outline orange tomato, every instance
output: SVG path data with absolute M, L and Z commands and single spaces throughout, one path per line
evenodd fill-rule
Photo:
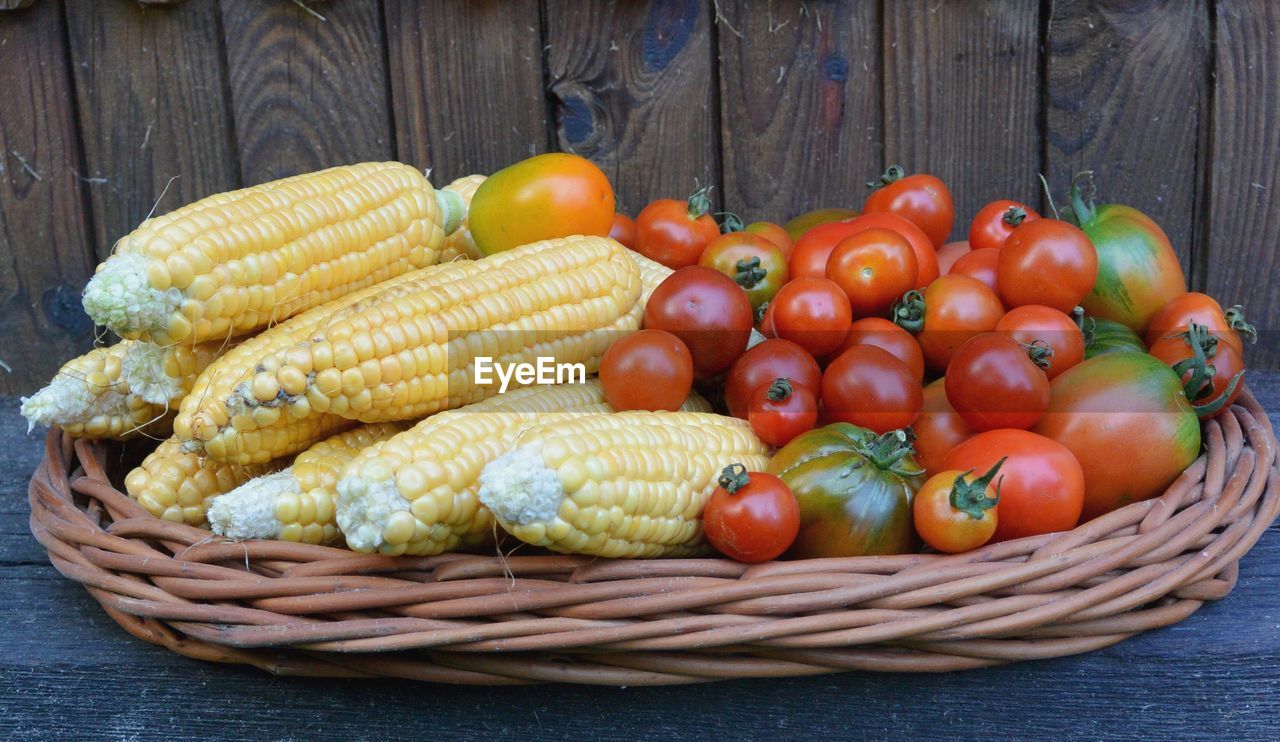
M 585 158 L 567 153 L 550 153 L 529 158 L 494 173 L 479 186 L 469 208 L 469 227 L 478 249 L 488 255 L 537 241 L 573 235 L 590 235 L 605 236 L 609 234 L 615 212 L 615 196 L 609 180 L 599 168 Z

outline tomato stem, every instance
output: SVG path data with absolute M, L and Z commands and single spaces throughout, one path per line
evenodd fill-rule
M 1069 192 L 1071 207 L 1072 220 L 1078 227 L 1089 223 L 1095 220 L 1097 210 L 1094 202 L 1096 195 L 1096 188 L 1093 178 L 1094 172 L 1090 170 L 1078 173 L 1073 177 Z
M 1212 391 L 1212 381 L 1217 369 L 1208 361 L 1216 354 L 1218 339 L 1209 332 L 1206 326 L 1191 322 L 1187 331 L 1173 336 L 1182 338 L 1192 350 L 1193 355 L 1176 363 L 1171 367 L 1180 377 L 1189 376 L 1184 383 L 1184 389 L 1188 399 L 1194 404 Z
M 1060 215 L 1053 198 L 1052 192 L 1045 176 L 1041 173 L 1039 176 L 1046 199 L 1049 206 L 1054 215 L 1054 219 L 1060 219 Z
M 724 468 L 717 481 L 718 485 L 731 495 L 748 485 L 750 481 L 745 465 L 738 463 L 734 463 Z
M 1028 215 L 1026 210 L 1019 206 L 1012 206 L 1003 213 L 1002 220 L 1004 223 L 1014 227 L 1021 225 Z
M 696 189 L 687 199 L 687 210 L 688 216 L 691 220 L 695 220 L 707 214 L 711 211 L 711 201 L 709 195 L 714 186 L 707 186 Z
M 877 189 L 890 184 L 905 177 L 905 171 L 903 167 L 899 165 L 891 165 L 880 175 L 878 180 L 867 182 L 867 186 L 873 189 Z
M 744 289 L 752 289 L 767 277 L 768 270 L 760 267 L 761 260 L 757 255 L 750 258 L 738 260 L 735 269 L 734 281 Z
M 715 215 L 721 217 L 720 227 L 723 234 L 727 234 L 731 233 L 744 231 L 745 226 L 741 218 L 732 212 L 717 212 Z
M 858 451 L 880 469 L 898 474 L 905 477 L 912 477 L 924 473 L 911 456 L 914 452 L 914 434 L 908 429 L 899 429 L 866 439 Z M 869 436 L 875 435 L 868 431 Z
M 761 304 L 756 310 L 754 315 L 754 319 L 757 324 L 761 323 L 763 321 L 765 314 L 770 302 L 766 301 Z
M 1212 417 L 1220 412 L 1235 393 L 1244 376 L 1245 372 L 1241 369 L 1232 379 L 1222 393 L 1210 401 L 1193 407 L 1199 417 L 1203 418 Z
M 1030 360 L 1038 367 L 1044 369 L 1050 367 L 1054 352 L 1053 348 L 1045 341 L 1041 339 L 1037 339 L 1029 343 L 1021 344 L 1027 353 Z
M 926 307 L 924 296 L 920 291 L 913 289 L 905 293 L 893 306 L 893 322 L 913 334 L 921 332 L 924 328 L 924 320 Z
M 771 384 L 765 395 L 768 400 L 775 402 L 779 402 L 784 401 L 790 398 L 793 392 L 793 388 L 789 380 L 785 378 L 777 378 Z
M 1255 327 L 1246 320 L 1242 305 L 1237 304 L 1226 310 L 1225 315 L 1226 320 L 1229 326 L 1243 336 L 1247 338 L 1250 343 L 1256 343 L 1258 338 L 1258 333 Z
M 972 519 L 979 520 L 983 518 L 985 512 L 998 504 L 1000 483 L 995 485 L 995 497 L 990 498 L 984 493 L 1008 458 L 1001 457 L 991 469 L 977 479 L 969 480 L 968 476 L 975 470 L 964 471 L 955 481 L 949 499 L 950 505 L 958 511 L 968 514 Z

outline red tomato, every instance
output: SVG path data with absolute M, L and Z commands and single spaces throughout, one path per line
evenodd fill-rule
M 784 257 L 789 257 L 793 246 L 793 242 L 790 236 L 784 228 L 776 223 L 764 221 L 757 221 L 746 225 L 742 231 L 763 237 L 776 245 L 781 250 Z
M 947 275 L 937 279 L 922 292 L 908 292 L 894 307 L 894 321 L 915 335 L 929 367 L 941 373 L 945 371 L 953 353 L 963 342 L 980 333 L 992 331 L 1005 312 L 1000 300 L 992 290 L 978 280 L 962 275 Z
M 821 393 L 825 415 L 830 420 L 849 423 L 881 433 L 909 426 L 919 416 L 923 402 L 923 392 L 913 372 L 900 360 L 881 348 L 869 345 L 858 345 L 844 352 L 830 364 L 823 375 Z
M 643 255 L 672 268 L 677 269 L 697 263 L 705 247 L 721 233 L 719 227 L 710 213 L 710 202 L 705 189 L 701 189 L 690 196 L 688 200 L 662 199 L 652 202 L 642 210 L 636 219 L 635 249 Z
M 934 475 L 928 479 L 917 493 L 913 503 L 913 518 L 916 531 L 929 546 L 943 553 L 958 553 L 975 549 L 987 543 L 995 533 L 998 521 L 996 507 L 999 500 L 998 484 L 992 484 L 1004 461 L 1002 460 L 980 476 L 973 472 L 950 470 Z
M 772 328 L 778 337 L 795 342 L 815 357 L 827 356 L 842 344 L 853 318 L 848 298 L 838 284 L 823 278 L 797 278 L 785 284 L 770 304 L 773 314 Z
M 1000 250 L 997 275 L 1001 299 L 1009 308 L 1029 304 L 1043 304 L 1069 314 L 1089 294 L 1098 276 L 1098 261 L 1096 251 L 1088 236 L 1074 225 L 1055 219 L 1039 219 L 1024 223 L 1013 232 Z
M 970 251 L 959 258 L 951 268 L 950 275 L 967 275 L 980 281 L 993 291 L 998 292 L 997 281 L 997 267 L 999 260 L 1000 251 L 996 249 L 984 248 Z
M 1149 353 L 1179 373 L 1188 399 L 1202 420 L 1216 416 L 1229 408 L 1239 396 L 1245 370 L 1243 356 L 1232 344 L 1209 332 L 1206 326 L 1193 323 L 1181 333 L 1166 332 L 1149 347 Z
M 864 213 L 891 212 L 910 220 L 924 231 L 935 248 L 942 245 L 951 231 L 954 220 L 954 206 L 952 197 L 946 185 L 935 176 L 924 174 L 906 176 L 901 166 L 891 166 L 880 178 L 880 182 L 869 184 L 877 188 L 868 198 L 863 209 Z
M 778 378 L 756 388 L 751 397 L 748 414 L 748 420 L 753 430 L 761 440 L 775 447 L 781 447 L 797 436 L 814 428 L 818 418 L 817 401 L 810 388 L 791 383 L 787 378 Z
M 724 394 L 727 407 L 732 416 L 747 419 L 750 396 L 755 389 L 777 378 L 786 378 L 794 384 L 816 392 L 820 387 L 822 374 L 818 364 L 811 355 L 797 344 L 788 340 L 769 339 L 749 349 L 734 362 L 727 375 Z
M 993 541 L 1001 541 L 1065 530 L 1075 527 L 1080 517 L 1084 500 L 1084 475 L 1079 463 L 1067 448 L 1053 440 L 1024 430 L 1002 429 L 980 433 L 960 444 L 945 458 L 943 466 L 948 470 L 986 472 L 1002 458 L 1006 459 L 998 477 L 1000 499 L 997 509 L 998 523 Z
M 727 369 L 745 349 L 749 340 L 754 318 L 748 298 L 738 285 L 726 276 L 712 269 L 700 266 L 689 266 L 675 271 L 655 289 L 645 308 L 643 324 L 646 328 L 667 330 L 685 342 L 691 354 L 695 376 L 700 379 L 713 376 Z
M 1020 343 L 1027 344 L 1043 343 L 1053 351 L 1047 358 L 1049 365 L 1043 369 L 1050 381 L 1064 371 L 1084 360 L 1085 343 L 1082 331 L 1073 318 L 1051 307 L 1035 305 L 1024 305 L 1011 310 L 1003 316 L 997 324 L 995 330 L 1008 335 Z
M 963 241 L 949 242 L 936 250 L 936 256 L 940 273 L 942 275 L 948 274 L 957 260 L 972 249 L 970 243 L 966 240 Z
M 865 317 L 886 314 L 896 299 L 915 286 L 917 271 L 917 260 L 909 242 L 897 232 L 885 229 L 868 229 L 841 240 L 831 254 L 826 265 L 826 277 L 839 285 L 849 299 L 854 317 Z
M 789 278 L 786 258 L 776 244 L 760 236 L 741 231 L 723 234 L 709 243 L 698 261 L 700 265 L 714 269 L 729 277 L 745 291 L 754 309 L 769 301 Z
M 941 378 L 924 387 L 921 416 L 911 425 L 915 438 L 916 461 L 930 476 L 943 470 L 942 462 L 952 449 L 975 434 L 964 422 L 947 400 L 945 389 L 945 378 Z
M 916 255 L 918 268 L 917 280 L 914 288 L 924 288 L 940 275 L 936 250 L 926 234 L 914 223 L 894 213 L 883 212 L 865 214 L 848 222 L 857 228 L 856 232 L 868 229 L 889 229 L 899 233 L 907 239 Z
M 846 221 L 820 224 L 809 230 L 796 240 L 789 258 L 789 271 L 792 279 L 805 278 L 820 278 L 825 277 L 826 266 L 831 253 L 839 242 L 859 230 Z
M 841 352 L 857 345 L 872 345 L 887 351 L 905 363 L 917 379 L 922 381 L 924 373 L 924 359 L 919 345 L 910 333 L 888 320 L 873 317 L 860 319 L 853 322 L 840 351 Z
M 1010 200 L 997 200 L 988 204 L 978 211 L 971 223 L 968 235 L 971 248 L 975 250 L 982 249 L 1000 249 L 1009 235 L 1019 225 L 1041 218 L 1037 212 L 1025 204 Z
M 1257 331 L 1244 317 L 1243 308 L 1238 305 L 1224 312 L 1220 304 L 1210 296 L 1197 292 L 1188 292 L 1178 296 L 1164 305 L 1152 316 L 1146 336 L 1146 344 L 1153 345 L 1165 335 L 1185 332 L 1192 322 L 1206 327 L 1210 333 L 1234 347 L 1240 353 L 1245 352 L 1242 336 L 1255 343 L 1257 339 Z
M 971 429 L 985 431 L 1000 428 L 1029 429 L 1043 416 L 1050 403 L 1050 387 L 1045 373 L 1029 356 L 1029 350 L 1008 335 L 991 332 L 977 335 L 965 342 L 954 354 L 945 377 L 947 400 Z
M 757 563 L 768 561 L 778 556 L 791 546 L 799 532 L 800 512 L 798 501 L 784 482 L 774 475 L 762 472 L 748 472 L 740 463 L 724 468 L 718 481 L 719 485 L 706 504 L 703 513 L 703 528 L 708 541 L 720 552 L 740 562 Z
M 892 213 L 864 214 L 848 221 L 828 223 L 817 226 L 802 235 L 796 242 L 789 259 L 789 265 L 792 278 L 803 277 L 824 277 L 827 263 L 834 248 L 843 239 L 859 232 L 871 229 L 888 229 L 897 232 L 907 239 L 916 255 L 917 263 L 917 280 L 915 288 L 923 288 L 939 275 L 936 252 L 927 235 L 917 226 L 905 218 Z
M 623 337 L 612 344 L 602 358 L 599 374 L 606 401 L 617 410 L 678 410 L 689 394 L 692 386 L 693 368 L 691 356 L 684 342 L 674 335 L 665 331 L 648 329 Z
M 614 213 L 613 220 L 608 236 L 620 243 L 629 248 L 634 249 L 636 241 L 636 224 L 632 219 L 624 214 L 618 213 Z

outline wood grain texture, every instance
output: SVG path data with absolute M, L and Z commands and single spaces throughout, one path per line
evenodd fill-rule
M 539 2 L 531 0 L 503 3 L 492 0 L 480 2 L 429 4 L 408 0 L 385 0 L 389 66 L 398 155 L 402 161 L 433 170 L 432 181 L 443 185 L 459 176 L 475 173 L 489 174 L 516 161 L 548 150 L 549 137 L 543 81 Z
M 1094 169 L 1100 200 L 1127 203 L 1147 213 L 1167 231 L 1190 278 L 1203 196 L 1203 167 L 1207 166 L 1200 145 L 1207 132 L 1209 15 L 1203 0 L 1059 0 L 1050 4 L 1046 61 L 1047 119 L 1046 156 L 1049 180 L 1056 197 L 1066 193 L 1074 173 Z
M 12 372 L 0 371 L 0 392 L 31 392 L 47 381 L 63 361 L 89 348 L 93 326 L 80 307 L 80 293 L 92 269 L 92 253 L 83 194 L 76 172 L 81 166 L 60 2 L 44 0 L 31 8 L 0 15 L 0 161 L 0 304 L 5 330 L 0 336 L 0 358 L 12 368 Z
M 786 220 L 807 210 L 830 206 L 858 208 L 867 194 L 865 182 L 884 168 L 881 140 L 881 64 L 876 3 L 811 2 L 803 5 L 781 2 L 760 3 L 738 0 L 719 4 L 723 20 L 718 33 L 725 200 L 728 207 L 747 219 Z
M 1039 107 L 1039 4 L 1032 2 L 1009 3 L 992 0 L 941 4 L 935 0 L 895 0 L 884 4 L 885 161 L 903 165 L 908 172 L 931 172 L 946 181 L 956 201 L 956 220 L 950 239 L 966 239 L 968 225 L 976 211 L 991 200 L 1006 197 L 1038 205 L 1039 137 L 1036 124 Z
M 375 0 L 345 0 L 315 5 L 312 13 L 295 3 L 272 0 L 222 0 L 222 16 L 242 179 L 246 185 L 337 165 L 393 158 L 393 137 L 389 107 L 380 3 Z
M 648 2 L 579 3 L 572 0 L 546 0 L 546 43 L 558 147 L 592 159 L 609 175 L 617 193 L 619 210 L 633 215 L 653 198 L 687 196 L 696 185 L 719 185 L 719 134 L 716 119 L 710 4 L 696 0 L 655 0 Z
M 117 241 L 152 213 L 161 214 L 208 195 L 235 188 L 239 181 L 229 102 L 225 98 L 226 81 L 217 4 L 199 2 L 150 9 L 131 2 L 70 3 L 66 10 L 86 164 L 83 177 L 93 210 L 94 240 L 98 259 L 106 258 Z
M 1223 0 L 1216 5 L 1216 86 L 1211 151 L 1213 165 L 1209 209 L 1211 246 L 1206 273 L 1207 290 L 1226 304 L 1243 302 L 1262 334 L 1259 343 L 1248 351 L 1247 358 L 1253 366 L 1280 367 L 1280 290 L 1273 279 L 1280 274 L 1280 171 L 1280 125 L 1280 5 L 1266 0 Z

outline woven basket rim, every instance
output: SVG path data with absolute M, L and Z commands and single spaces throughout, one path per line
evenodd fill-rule
M 680 684 L 732 678 L 811 675 L 849 670 L 941 672 L 1088 652 L 1182 620 L 1208 601 L 1224 598 L 1237 582 L 1239 561 L 1280 512 L 1280 478 L 1276 438 L 1265 412 L 1247 388 L 1230 412 L 1204 424 L 1205 451 L 1159 498 L 1135 503 L 1067 531 L 1011 541 L 954 556 L 928 554 L 786 561 L 750 566 L 723 559 L 612 560 L 575 556 L 494 556 L 451 554 L 422 558 L 355 554 L 344 549 L 271 541 L 231 542 L 198 529 L 154 518 L 114 486 L 106 473 L 113 447 L 49 431 L 43 459 L 29 484 L 30 528 L 59 572 L 82 585 L 115 621 L 136 637 L 197 659 L 251 665 L 278 674 L 332 677 L 391 677 L 460 684 L 563 682 L 614 685 Z

